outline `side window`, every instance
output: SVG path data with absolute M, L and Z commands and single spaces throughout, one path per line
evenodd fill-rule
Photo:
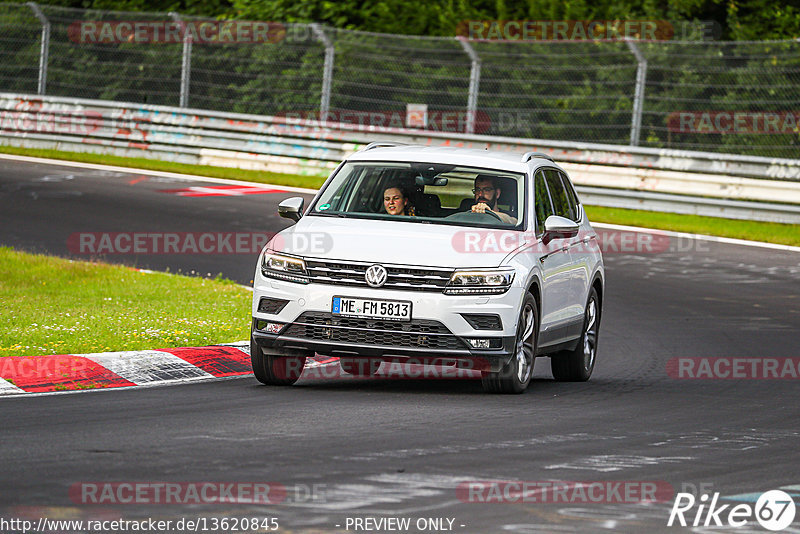
M 556 215 L 570 219 L 574 219 L 574 215 L 569 202 L 566 191 L 559 175 L 558 171 L 550 169 L 544 169 L 547 184 L 553 204 L 553 208 Z
M 535 205 L 537 228 L 537 233 L 543 232 L 545 220 L 554 213 L 553 212 L 550 199 L 545 182 L 543 171 L 540 170 L 536 172 L 534 184 L 535 192 Z
M 568 198 L 571 205 L 574 216 L 570 218 L 576 222 L 578 222 L 581 213 L 579 205 L 580 203 L 578 199 L 575 191 L 571 182 L 565 173 L 559 173 L 563 184 L 567 193 Z

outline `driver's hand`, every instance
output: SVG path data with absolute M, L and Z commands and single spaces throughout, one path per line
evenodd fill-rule
M 472 212 L 477 213 L 482 213 L 491 212 L 492 210 L 488 208 L 488 205 L 482 202 L 480 203 L 474 204 L 471 209 Z

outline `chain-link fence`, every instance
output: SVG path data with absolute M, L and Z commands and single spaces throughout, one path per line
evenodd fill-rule
M 7 3 L 0 6 L 0 91 L 80 97 L 269 115 L 283 115 L 380 126 L 407 127 L 410 111 L 421 112 L 426 129 L 504 136 L 724 152 L 795 158 L 800 157 L 800 42 L 693 42 L 569 41 L 507 42 L 376 34 L 304 24 L 272 24 L 260 39 L 235 27 L 224 37 L 219 22 L 174 14 L 114 12 Z M 170 24 L 182 28 L 179 39 L 158 37 Z M 203 23 L 214 29 L 212 39 L 201 39 Z M 150 29 L 137 34 L 134 28 L 137 21 Z

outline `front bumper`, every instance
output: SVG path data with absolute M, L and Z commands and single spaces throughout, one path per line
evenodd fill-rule
M 267 353 L 284 356 L 321 354 L 339 357 L 362 357 L 445 365 L 454 363 L 463 368 L 499 371 L 513 356 L 519 302 L 522 297 L 521 288 L 513 287 L 501 295 L 484 296 L 446 295 L 440 292 L 431 292 L 378 289 L 321 284 L 299 284 L 257 276 L 254 290 L 252 335 L 255 342 Z M 333 296 L 341 296 L 412 301 L 412 322 L 393 322 L 376 319 L 345 318 L 331 314 Z M 477 329 L 463 316 L 473 314 L 495 315 L 501 321 L 498 329 Z M 258 309 L 262 298 L 285 300 L 286 304 L 272 314 Z M 475 348 L 469 344 L 468 339 L 489 339 L 492 348 Z M 270 333 L 263 328 L 265 322 L 284 324 L 280 333 Z

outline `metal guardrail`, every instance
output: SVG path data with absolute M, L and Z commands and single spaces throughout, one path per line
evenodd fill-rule
M 501 137 L 388 128 L 277 117 L 70 98 L 0 93 L 0 144 L 166 160 L 187 163 L 319 176 L 326 176 L 346 156 L 375 139 L 433 146 L 459 146 L 518 152 L 537 151 L 549 154 L 569 171 L 587 204 L 657 210 L 779 222 L 800 223 L 800 160 L 770 158 Z

